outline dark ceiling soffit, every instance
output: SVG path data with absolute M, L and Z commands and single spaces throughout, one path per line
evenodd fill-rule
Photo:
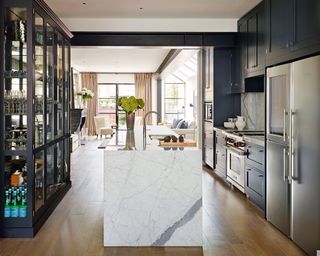
M 73 36 L 73 35 L 67 27 L 60 19 L 51 9 L 43 0 L 35 0 L 36 4 L 38 4 L 46 13 L 56 24 L 60 27 L 64 34 L 70 38 L 74 37 Z
M 223 32 L 201 33 L 164 32 L 154 33 L 156 32 L 73 32 L 74 36 L 71 41 L 71 46 L 152 46 L 165 47 L 201 47 L 205 46 L 226 47 L 235 47 L 237 39 L 237 32 Z
M 164 69 L 173 61 L 182 50 L 180 49 L 171 49 L 167 55 L 164 59 L 162 63 L 159 66 L 156 72 L 157 74 L 161 74 Z

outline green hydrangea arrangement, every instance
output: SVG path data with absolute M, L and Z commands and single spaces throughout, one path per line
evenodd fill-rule
M 129 97 L 124 97 L 126 96 L 119 98 L 117 102 L 118 103 L 118 107 L 119 109 L 124 111 L 127 115 L 129 115 L 136 112 L 137 110 L 142 109 L 145 105 L 143 99 L 138 99 L 133 96 Z

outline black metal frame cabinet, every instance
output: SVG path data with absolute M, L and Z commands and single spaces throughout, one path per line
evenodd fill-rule
M 0 154 L 0 237 L 33 237 L 71 186 L 70 175 L 69 121 L 70 73 L 70 40 L 72 35 L 65 26 L 42 0 L 3 0 L 0 4 L 0 57 L 1 61 L 0 66 L 0 124 Z
M 266 33 L 267 37 L 266 58 L 266 62 L 267 66 L 271 66 L 315 54 L 320 52 L 320 17 L 319 13 L 320 3 L 318 0 L 266 0 Z

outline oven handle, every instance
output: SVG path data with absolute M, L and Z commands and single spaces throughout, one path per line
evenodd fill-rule
M 234 153 L 240 156 L 243 156 L 247 155 L 247 152 L 241 150 L 228 146 L 224 146 L 224 148 L 225 148 L 229 151 Z

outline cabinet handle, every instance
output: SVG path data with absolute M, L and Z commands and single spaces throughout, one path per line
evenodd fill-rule
M 260 153 L 264 152 L 264 150 L 259 150 Z
M 258 175 L 258 177 L 263 177 L 263 175 Z

